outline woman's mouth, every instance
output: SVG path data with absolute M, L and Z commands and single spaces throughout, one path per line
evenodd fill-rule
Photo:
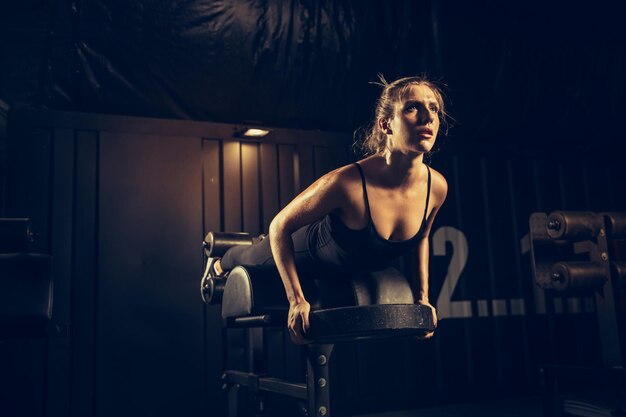
M 431 137 L 433 136 L 433 132 L 432 129 L 428 128 L 421 128 L 417 130 L 417 135 L 423 137 Z

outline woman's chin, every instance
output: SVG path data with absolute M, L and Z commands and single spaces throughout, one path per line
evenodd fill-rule
M 418 153 L 424 154 L 429 152 L 433 149 L 433 145 L 435 145 L 431 142 L 421 142 L 415 146 L 412 150 L 413 152 Z
M 427 140 L 423 140 L 418 143 L 418 147 L 420 150 L 420 152 L 427 153 L 431 151 L 434 147 L 435 142 L 434 138 Z

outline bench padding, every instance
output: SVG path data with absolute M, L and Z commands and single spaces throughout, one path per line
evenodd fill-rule
M 350 278 L 340 275 L 325 277 L 316 281 L 302 273 L 300 281 L 304 292 L 313 310 L 341 307 L 386 304 L 413 304 L 414 300 L 411 288 L 406 279 L 400 272 L 392 268 L 388 268 L 383 271 L 360 274 Z M 224 319 L 284 312 L 289 309 L 282 281 L 275 267 L 271 266 L 253 267 L 236 266 L 229 274 L 225 285 L 222 303 L 222 315 Z
M 365 306 L 344 307 L 315 311 L 310 314 L 310 329 L 306 337 L 316 342 L 352 340 L 415 335 L 421 336 L 435 329 L 431 308 L 426 306 L 413 304 L 381 304 Z

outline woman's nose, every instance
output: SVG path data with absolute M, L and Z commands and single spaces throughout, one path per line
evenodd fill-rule
M 420 124 L 425 124 L 429 123 L 433 121 L 433 113 L 426 109 L 424 109 L 418 112 L 418 120 Z

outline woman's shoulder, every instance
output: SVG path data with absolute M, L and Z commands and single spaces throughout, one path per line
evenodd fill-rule
M 350 183 L 357 179 L 360 181 L 360 175 L 357 168 L 356 163 L 352 163 L 339 167 L 329 172 L 321 177 L 334 183 L 343 184 Z
M 448 185 L 447 181 L 444 176 L 440 172 L 433 168 L 429 166 L 429 168 L 431 175 L 431 194 L 435 196 L 438 201 L 442 202 L 444 201 L 448 191 Z
M 433 186 L 437 185 L 438 186 L 443 186 L 447 187 L 447 181 L 444 176 L 444 175 L 434 168 L 430 166 L 429 165 L 429 169 L 431 173 L 431 179 Z
M 352 189 L 357 182 L 360 184 L 360 176 L 358 172 L 358 169 L 354 163 L 352 163 L 334 169 L 321 176 L 315 183 L 315 184 L 319 190 L 323 189 L 334 193 L 338 193 L 343 196 Z

